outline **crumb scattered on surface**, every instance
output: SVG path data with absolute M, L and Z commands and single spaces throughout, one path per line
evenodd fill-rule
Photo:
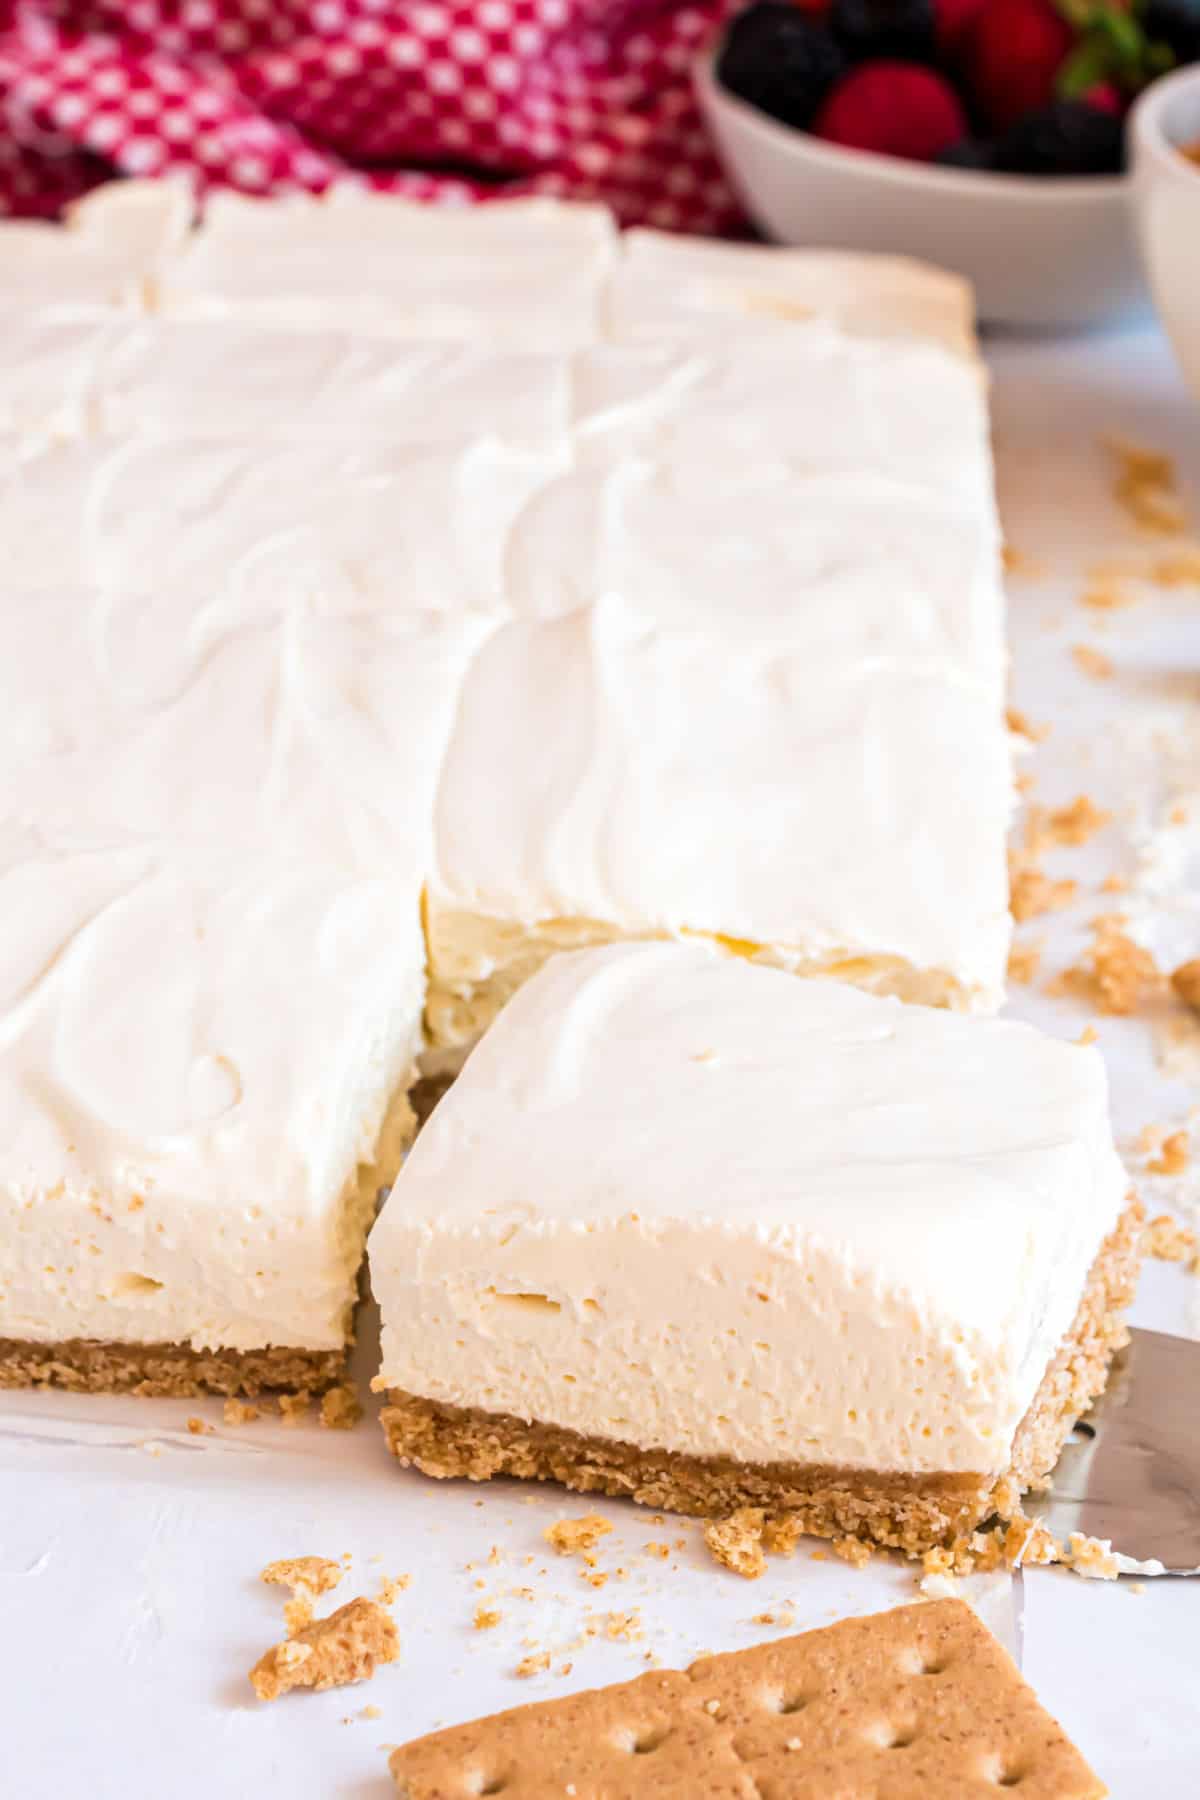
M 311 1402 L 311 1394 L 306 1390 L 301 1390 L 294 1394 L 281 1394 L 278 1400 L 279 1410 L 284 1426 L 293 1427 L 301 1425 L 306 1419 Z
M 186 1421 L 186 1429 L 190 1435 L 210 1435 L 214 1428 L 198 1416 L 190 1416 Z
M 616 1611 L 606 1614 L 604 1620 L 604 1635 L 609 1641 L 634 1642 L 642 1638 L 643 1634 L 640 1612 L 636 1608 L 624 1612 Z
M 1025 713 L 1016 707 L 1011 706 L 1006 709 L 1006 721 L 1009 731 L 1025 738 L 1032 743 L 1044 741 L 1050 734 L 1051 727 L 1047 725 L 1036 725 L 1030 721 Z
M 1010 981 L 1020 984 L 1029 984 L 1035 979 L 1040 965 L 1042 954 L 1042 945 L 1031 943 L 1023 945 L 1013 945 L 1008 959 L 1007 974 Z
M 1169 455 L 1135 444 L 1118 436 L 1109 436 L 1104 442 L 1118 464 L 1113 486 L 1114 498 L 1140 530 L 1161 535 L 1180 535 L 1186 529 L 1186 517 L 1178 495 L 1178 485 L 1174 463 Z
M 1072 647 L 1071 654 L 1076 666 L 1085 674 L 1095 679 L 1104 680 L 1111 678 L 1114 671 L 1114 665 L 1111 658 L 1093 645 L 1079 644 Z
M 1118 1563 L 1110 1542 L 1099 1540 L 1076 1532 L 1069 1535 L 1067 1550 L 1061 1560 L 1078 1574 L 1089 1579 L 1116 1579 L 1119 1572 Z
M 1045 875 L 1023 852 L 1010 853 L 1010 906 L 1015 921 L 1021 922 L 1070 905 L 1077 895 L 1077 883 L 1070 879 L 1055 880 Z
M 1149 1221 L 1143 1231 L 1143 1247 L 1145 1254 L 1157 1260 L 1175 1263 L 1189 1262 L 1197 1253 L 1197 1235 L 1192 1229 L 1181 1224 L 1169 1214 L 1162 1214 Z
M 646 1554 L 665 1561 L 670 1556 L 670 1547 L 668 1543 L 659 1541 L 649 1541 L 642 1546 Z
M 1098 1040 L 1098 1033 L 1094 1025 L 1089 1024 L 1083 1030 L 1075 1041 L 1081 1047 L 1093 1046 Z
M 500 1623 L 503 1615 L 499 1609 L 486 1607 L 482 1604 L 476 1607 L 473 1617 L 474 1630 L 481 1631 L 492 1629 Z
M 1016 578 L 1031 580 L 1040 579 L 1045 572 L 1044 566 L 1038 559 L 1023 552 L 1007 542 L 1002 546 L 1002 565 L 1005 573 Z
M 741 1508 L 722 1520 L 709 1520 L 703 1528 L 704 1541 L 717 1562 L 746 1579 L 756 1579 L 765 1572 L 766 1562 L 762 1541 L 765 1515 L 760 1508 Z
M 600 1515 L 590 1514 L 577 1519 L 561 1519 L 545 1527 L 542 1535 L 559 1555 L 577 1554 L 591 1550 L 600 1539 L 612 1531 L 612 1525 Z
M 223 1417 L 225 1425 L 235 1427 L 250 1423 L 260 1417 L 260 1410 L 256 1405 L 234 1398 L 224 1400 Z
M 369 1679 L 379 1664 L 394 1662 L 400 1653 L 397 1629 L 389 1613 L 372 1601 L 357 1597 L 327 1617 L 309 1624 L 293 1638 L 269 1648 L 249 1674 L 251 1683 L 260 1700 L 273 1700 L 296 1688 L 307 1688 L 319 1691 Z
M 1177 997 L 1194 1010 L 1200 1011 L 1200 958 L 1196 958 L 1179 965 L 1172 973 L 1170 979 L 1172 988 Z
M 864 1567 L 871 1561 L 873 1553 L 872 1547 L 862 1540 L 849 1536 L 834 1539 L 830 1546 L 837 1557 L 855 1567 Z
M 322 1397 L 320 1405 L 320 1425 L 327 1429 L 348 1430 L 353 1428 L 362 1417 L 362 1408 L 353 1382 L 345 1382 L 328 1390 Z
M 1179 1130 L 1165 1137 L 1156 1156 L 1146 1164 L 1151 1174 L 1170 1176 L 1182 1174 L 1187 1170 L 1190 1160 L 1190 1149 L 1189 1136 L 1187 1130 Z
M 1082 794 L 1069 804 L 1049 811 L 1045 817 L 1044 828 L 1048 842 L 1062 846 L 1081 846 L 1111 822 L 1112 814 L 1096 807 L 1086 794 Z
M 411 1574 L 402 1574 L 394 1577 L 385 1577 L 381 1579 L 379 1595 L 380 1603 L 389 1606 L 393 1604 L 400 1593 L 408 1589 L 411 1584 Z
M 1123 1016 L 1133 1014 L 1147 998 L 1161 991 L 1164 979 L 1151 952 L 1134 941 L 1124 930 L 1120 916 L 1108 915 L 1093 920 L 1093 940 L 1086 961 L 1081 965 L 1063 972 L 1046 991 L 1075 994 L 1092 1002 L 1105 1014 Z
M 374 1705 L 367 1705 L 360 1710 L 359 1717 L 364 1720 L 377 1720 L 383 1716 L 380 1708 Z
M 332 1590 L 341 1581 L 343 1570 L 338 1562 L 315 1554 L 273 1561 L 261 1571 L 260 1579 L 265 1583 L 285 1586 L 294 1591 L 303 1590 L 311 1595 L 319 1595 Z
M 552 1660 L 549 1652 L 543 1651 L 529 1654 L 517 1664 L 514 1673 L 520 1678 L 529 1678 L 548 1669 Z
M 1080 597 L 1082 604 L 1094 610 L 1107 611 L 1120 609 L 1133 603 L 1133 595 L 1116 580 L 1111 578 L 1104 580 L 1093 578 Z

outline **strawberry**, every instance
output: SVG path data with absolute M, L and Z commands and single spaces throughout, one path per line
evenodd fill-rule
M 810 128 L 816 135 L 843 146 L 929 162 L 966 135 L 967 121 L 956 92 L 942 76 L 921 65 L 882 58 L 857 65 L 835 85 L 822 104 Z
M 987 0 L 969 25 L 963 49 L 965 79 L 976 107 L 991 128 L 1001 132 L 1027 114 L 1045 107 L 1054 99 L 1059 71 L 1074 46 L 1075 33 L 1049 0 Z

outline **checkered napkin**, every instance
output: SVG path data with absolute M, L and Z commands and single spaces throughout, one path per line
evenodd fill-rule
M 113 173 L 142 176 L 187 173 L 199 192 L 225 185 L 254 195 L 323 190 L 348 181 L 416 199 L 461 203 L 521 192 L 607 201 L 623 221 L 700 232 L 721 232 L 737 224 L 737 208 L 709 149 L 690 89 L 691 60 L 734 8 L 737 0 L 0 0 L 0 213 L 49 216 Z

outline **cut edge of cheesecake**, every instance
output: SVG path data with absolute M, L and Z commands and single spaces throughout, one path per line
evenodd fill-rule
M 629 1498 L 656 1509 L 705 1517 L 723 1517 L 744 1506 L 794 1514 L 802 1532 L 821 1537 L 853 1537 L 915 1556 L 956 1541 L 994 1513 L 1001 1489 L 1025 1491 L 1045 1481 L 1076 1421 L 1106 1386 L 1111 1358 L 1129 1339 L 1124 1314 L 1136 1290 L 1144 1209 L 1133 1193 L 1094 1260 L 1071 1328 L 1049 1366 L 1014 1438 L 1009 1468 L 1001 1473 L 872 1471 L 808 1463 L 749 1463 L 637 1448 L 627 1443 L 473 1408 L 459 1408 L 389 1388 L 381 1420 L 388 1448 L 400 1463 L 437 1479 L 458 1478 L 480 1481 L 502 1476 L 555 1482 L 570 1489 Z

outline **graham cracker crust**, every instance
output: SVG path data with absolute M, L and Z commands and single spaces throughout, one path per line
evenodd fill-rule
M 197 1351 L 187 1345 L 107 1343 L 78 1339 L 49 1344 L 0 1338 L 0 1390 L 32 1386 L 55 1386 L 82 1393 L 118 1392 L 147 1397 L 193 1398 L 206 1394 L 255 1397 L 264 1393 L 321 1393 L 346 1378 L 347 1348 L 323 1351 L 281 1347 L 244 1351 L 225 1349 Z
M 903 1474 L 798 1463 L 749 1464 L 721 1458 L 699 1458 L 654 1450 L 476 1409 L 457 1408 L 391 1389 L 381 1419 L 389 1450 L 402 1463 L 438 1479 L 462 1477 L 479 1482 L 497 1476 L 554 1481 L 578 1491 L 629 1497 L 654 1509 L 721 1518 L 745 1506 L 793 1513 L 802 1532 L 823 1537 L 857 1537 L 916 1556 L 964 1537 L 996 1510 L 997 1490 L 1024 1490 L 1045 1480 L 1077 1418 L 1105 1386 L 1111 1357 L 1129 1338 L 1122 1314 L 1133 1298 L 1139 1266 L 1143 1208 L 1133 1195 L 1095 1259 L 1074 1321 L 1015 1436 L 1010 1468 L 1001 1475 L 974 1473 Z

